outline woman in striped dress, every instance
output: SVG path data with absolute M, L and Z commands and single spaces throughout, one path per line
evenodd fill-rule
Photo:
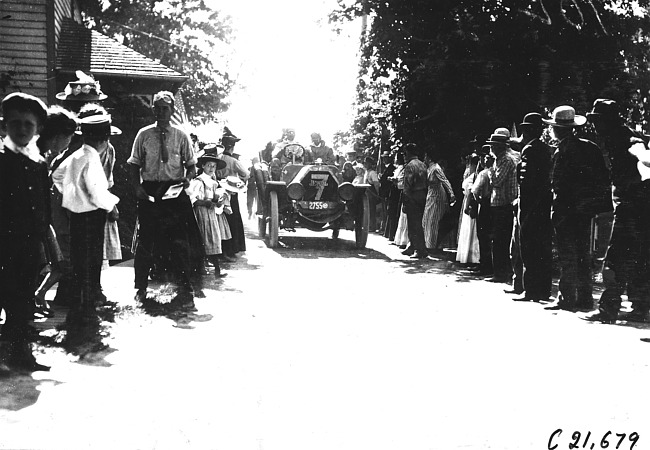
M 435 250 L 437 247 L 439 223 L 451 204 L 455 203 L 455 197 L 452 188 L 441 167 L 434 161 L 430 155 L 425 155 L 425 162 L 428 166 L 428 190 L 423 220 L 423 225 L 425 237 L 425 243 L 428 250 Z

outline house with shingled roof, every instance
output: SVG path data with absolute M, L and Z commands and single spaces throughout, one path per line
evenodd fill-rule
M 93 76 L 101 85 L 101 90 L 109 97 L 101 103 L 112 115 L 114 124 L 124 132 L 110 139 L 116 150 L 116 162 L 114 170 L 115 185 L 112 191 L 121 198 L 120 205 L 121 217 L 119 225 L 122 243 L 130 243 L 135 221 L 135 201 L 128 182 L 128 168 L 126 163 L 135 135 L 140 128 L 154 121 L 150 106 L 154 94 L 162 89 L 176 93 L 188 77 L 141 54 L 100 33 L 84 27 L 77 0 L 0 0 L 0 99 L 11 92 L 20 91 L 34 95 L 50 105 L 58 103 L 56 94 L 63 91 L 68 83 L 77 79 L 76 71 L 80 70 Z M 183 112 L 182 102 L 177 94 L 177 110 Z

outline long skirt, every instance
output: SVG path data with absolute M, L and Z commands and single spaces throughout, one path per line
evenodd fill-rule
M 232 234 L 228 222 L 226 218 L 226 214 L 222 213 L 223 214 L 217 214 L 217 222 L 220 229 L 220 233 L 222 241 L 228 240 L 232 239 Z
M 221 243 L 222 239 L 221 232 L 215 211 L 203 206 L 194 206 L 194 211 L 196 218 L 198 227 L 203 240 L 205 254 L 206 256 L 222 254 L 222 247 Z
M 426 248 L 431 249 L 436 249 L 438 242 L 439 223 L 442 218 L 448 209 L 447 193 L 442 185 L 439 185 L 433 188 L 430 187 L 427 194 L 424 214 L 423 219 L 423 226 Z
M 122 259 L 121 245 L 117 221 L 106 220 L 104 231 L 104 238 L 103 259 L 109 261 Z
M 241 215 L 238 194 L 232 193 L 230 202 L 232 210 L 232 214 L 226 216 L 232 235 L 232 239 L 228 249 L 224 249 L 226 253 L 230 253 L 232 254 L 246 251 L 245 235 L 243 223 Z
M 408 245 L 409 242 L 408 235 L 407 216 L 405 212 L 401 211 L 399 217 L 398 224 L 395 236 L 394 243 L 399 246 Z
M 457 250 L 456 261 L 463 263 L 479 263 L 480 259 L 480 252 L 477 231 L 476 219 L 472 218 L 468 215 L 463 213 L 463 216 L 460 223 Z M 466 195 L 464 199 L 461 211 L 464 211 L 469 201 L 469 195 Z

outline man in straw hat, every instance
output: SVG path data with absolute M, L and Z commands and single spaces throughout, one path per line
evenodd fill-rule
M 145 301 L 149 272 L 154 262 L 154 247 L 159 255 L 161 248 L 170 254 L 177 266 L 180 288 L 178 299 L 184 304 L 193 305 L 193 289 L 190 282 L 191 266 L 189 238 L 192 227 L 197 228 L 190 200 L 184 190 L 180 189 L 174 198 L 162 199 L 166 191 L 173 185 L 189 186 L 189 180 L 194 179 L 196 161 L 191 140 L 186 132 L 170 123 L 175 108 L 173 93 L 166 91 L 161 91 L 154 95 L 152 107 L 156 119 L 156 123 L 140 129 L 134 141 L 131 155 L 127 161 L 130 166 L 132 184 L 138 203 L 138 217 L 139 223 L 138 244 L 134 260 L 136 297 L 137 301 Z
M 552 213 L 552 221 L 555 228 L 560 267 L 561 271 L 557 303 L 548 309 L 589 310 L 593 308 L 590 242 L 591 220 L 596 214 L 611 210 L 611 200 L 603 199 L 603 193 L 609 192 L 609 174 L 599 147 L 591 141 L 579 138 L 574 134 L 574 129 L 585 124 L 586 117 L 576 114 L 573 107 L 566 105 L 555 108 L 550 119 L 543 119 L 544 123 L 550 125 L 553 136 L 559 141 L 552 160 L 552 175 L 551 180 L 553 192 Z
M 62 194 L 62 206 L 70 212 L 70 254 L 73 276 L 71 305 L 67 319 L 68 325 L 72 328 L 84 325 L 91 325 L 97 322 L 95 307 L 97 302 L 103 298 L 100 280 L 104 246 L 104 230 L 108 213 L 114 210 L 119 199 L 109 192 L 109 184 L 100 159 L 99 152 L 104 151 L 108 145 L 111 134 L 118 134 L 120 130 L 111 125 L 111 117 L 104 108 L 98 105 L 89 105 L 79 117 L 80 124 L 84 145 L 67 158 L 61 165 L 64 174 L 62 178 L 55 179 L 56 186 Z
M 552 234 L 551 211 L 552 195 L 550 181 L 551 159 L 551 147 L 540 140 L 544 125 L 541 114 L 534 112 L 526 114 L 520 126 L 522 133 L 522 145 L 521 160 L 519 168 L 519 213 L 521 258 L 523 262 L 523 283 L 524 295 L 513 300 L 518 301 L 534 301 L 547 300 L 551 294 L 552 280 Z
M 229 177 L 234 177 L 242 182 L 248 179 L 250 173 L 243 163 L 233 155 L 235 144 L 241 140 L 233 134 L 228 127 L 224 127 L 224 130 L 221 142 L 224 148 L 221 158 L 226 164 L 225 168 L 218 171 L 216 176 L 220 179 L 229 179 Z M 237 253 L 246 251 L 245 234 L 241 213 L 238 194 L 242 191 L 238 189 L 237 191 L 231 193 L 230 203 L 233 213 L 226 216 L 232 235 L 232 239 L 226 242 L 223 250 L 225 255 L 231 258 L 235 257 Z
M 644 322 L 650 321 L 649 313 L 650 305 L 650 273 L 648 272 L 650 251 L 650 181 L 643 181 L 641 175 L 637 169 L 638 160 L 634 153 L 638 151 L 647 152 L 644 136 L 624 125 L 620 116 L 617 103 L 608 99 L 597 99 L 587 117 L 594 126 L 610 162 L 613 187 L 612 192 L 615 207 L 613 228 L 603 267 L 603 280 L 606 290 L 602 293 L 599 303 L 599 311 L 585 317 L 589 320 L 613 323 L 618 318 L 625 320 Z M 628 313 L 620 313 L 621 295 L 627 291 L 628 300 L 632 303 L 632 311 Z
M 509 133 L 494 132 L 486 143 L 490 145 L 491 151 L 495 158 L 495 162 L 488 173 L 492 190 L 490 200 L 490 212 L 492 223 L 492 254 L 494 275 L 489 281 L 505 283 L 511 281 L 512 267 L 510 256 L 510 244 L 512 239 L 513 225 L 513 201 L 518 197 L 518 190 L 516 178 L 516 162 L 508 153 Z

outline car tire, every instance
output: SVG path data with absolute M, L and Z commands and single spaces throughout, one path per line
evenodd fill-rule
M 363 194 L 362 201 L 362 210 L 360 215 L 356 218 L 355 223 L 355 236 L 356 248 L 365 248 L 366 246 L 369 231 L 370 219 L 370 210 L 368 194 L 367 192 Z
M 269 192 L 270 205 L 270 209 L 269 236 L 269 246 L 272 248 L 277 248 L 279 241 L 279 215 L 278 194 L 274 191 Z
M 264 216 L 259 216 L 259 214 L 257 218 L 258 222 L 258 229 L 259 237 L 263 239 L 266 237 L 266 220 Z

